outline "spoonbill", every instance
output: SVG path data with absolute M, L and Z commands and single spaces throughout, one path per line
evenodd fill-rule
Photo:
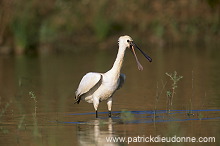
M 81 100 L 84 100 L 89 103 L 93 103 L 94 108 L 96 113 L 96 118 L 98 118 L 98 111 L 97 113 L 99 103 L 104 100 L 107 100 L 107 104 L 109 113 L 108 116 L 111 117 L 112 101 L 112 97 L 116 90 L 120 89 L 124 83 L 125 79 L 125 75 L 120 73 L 126 49 L 126 48 L 130 48 L 133 53 L 134 56 L 139 70 L 143 70 L 143 68 L 138 59 L 135 52 L 135 49 L 137 49 L 147 58 L 149 62 L 152 62 L 152 59 L 146 54 L 134 43 L 132 38 L 126 35 L 124 36 L 119 37 L 118 42 L 119 47 L 117 56 L 115 61 L 112 67 L 108 72 L 102 73 L 90 72 L 83 76 L 83 77 L 79 84 L 78 88 L 75 93 L 75 103 L 79 104 Z

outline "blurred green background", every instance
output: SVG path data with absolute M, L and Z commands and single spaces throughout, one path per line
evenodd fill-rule
M 163 0 L 159 1 L 149 0 L 110 0 L 98 0 L 94 1 L 90 0 L 46 0 L 42 1 L 36 0 L 0 0 L 0 54 L 38 54 L 58 52 L 72 52 L 77 51 L 81 48 L 90 46 L 96 44 L 101 44 L 101 48 L 111 48 L 111 45 L 115 44 L 117 38 L 121 35 L 127 34 L 140 41 L 143 45 L 163 47 L 167 45 L 179 45 L 183 44 L 198 45 L 219 45 L 220 31 L 220 0 Z

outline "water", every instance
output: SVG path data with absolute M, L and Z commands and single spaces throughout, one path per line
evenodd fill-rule
M 112 118 L 108 118 L 108 115 L 106 102 L 102 102 L 99 107 L 100 119 L 95 119 L 95 115 L 93 105 L 83 102 L 78 105 L 74 104 L 74 93 L 83 75 L 89 71 L 104 72 L 111 68 L 116 57 L 117 49 L 102 50 L 94 49 L 84 49 L 80 51 L 68 54 L 50 55 L 44 55 L 37 57 L 20 56 L 16 57 L 8 56 L 0 56 L 0 145 L 7 145 L 102 145 L 106 144 L 113 145 L 127 145 L 127 142 L 123 143 L 111 142 L 107 143 L 106 137 L 135 137 L 140 136 L 145 137 L 150 136 L 165 136 L 210 137 L 215 137 L 217 142 L 208 144 L 215 145 L 220 145 L 219 129 L 220 107 L 220 76 L 219 53 L 218 49 L 208 48 L 203 47 L 199 48 L 186 47 L 160 48 L 156 48 L 148 50 L 144 47 L 141 48 L 153 58 L 153 62 L 149 63 L 139 52 L 137 55 L 144 68 L 142 72 L 138 70 L 135 60 L 131 53 L 127 50 L 123 67 L 121 72 L 126 74 L 126 81 L 123 87 L 115 93 L 113 100 L 113 109 Z M 168 106 L 166 93 L 172 89 L 172 81 L 165 73 L 172 73 L 175 71 L 183 77 L 177 84 L 171 107 Z M 30 90 L 35 94 L 37 103 L 29 94 Z M 146 143 L 137 143 L 141 146 Z

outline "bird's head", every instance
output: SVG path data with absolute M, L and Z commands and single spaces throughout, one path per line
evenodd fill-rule
M 143 70 L 143 68 L 139 61 L 138 60 L 137 55 L 136 57 L 135 49 L 137 49 L 147 58 L 149 62 L 152 62 L 152 59 L 145 53 L 134 43 L 132 38 L 130 36 L 124 35 L 126 36 L 122 36 L 118 39 L 119 49 L 120 47 L 123 48 L 130 48 L 130 49 L 132 52 L 136 60 L 138 67 L 139 70 Z

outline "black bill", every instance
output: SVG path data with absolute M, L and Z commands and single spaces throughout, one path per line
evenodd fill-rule
M 133 48 L 136 48 L 147 58 L 149 62 L 152 62 L 152 59 L 144 52 L 135 44 L 136 43 L 131 42 L 130 43 L 131 46 L 130 46 L 133 53 L 135 57 L 138 67 L 139 70 L 143 70 L 143 67 L 140 63 L 135 52 L 135 49 Z

